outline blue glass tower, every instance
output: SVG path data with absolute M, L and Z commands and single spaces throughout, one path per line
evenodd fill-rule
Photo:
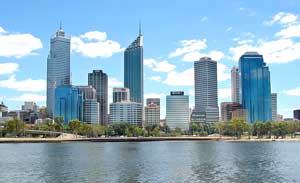
M 271 108 L 271 97 L 270 74 L 269 69 L 266 65 L 263 59 L 263 56 L 258 54 L 257 52 L 247 52 L 240 57 L 239 64 L 240 86 L 240 101 L 243 107 L 247 110 L 248 116 L 248 122 L 253 123 L 259 121 L 265 122 L 267 121 L 271 121 L 272 117 Z
M 55 89 L 57 86 L 66 85 L 70 85 L 70 74 L 70 38 L 66 37 L 64 32 L 61 27 L 60 28 L 56 33 L 55 37 L 51 38 L 50 48 L 50 52 L 47 59 L 47 109 L 49 117 L 53 117 L 54 103 L 54 95 Z
M 70 85 L 64 85 L 56 87 L 55 92 L 55 100 L 54 117 L 63 117 L 64 119 L 64 124 L 62 125 L 68 125 L 69 121 L 75 119 L 77 119 L 81 121 L 83 120 L 83 109 L 84 95 L 81 89 L 77 87 L 74 87 Z
M 124 53 L 124 87 L 129 88 L 130 92 L 130 98 L 132 102 L 143 103 L 143 50 L 143 37 L 141 33 L 141 29 L 140 28 L 139 35 L 135 41 L 130 44 L 126 49 Z

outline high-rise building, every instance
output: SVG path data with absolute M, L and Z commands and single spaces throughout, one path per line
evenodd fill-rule
M 247 122 L 253 123 L 257 121 L 261 121 L 264 122 L 272 120 L 271 104 L 270 75 L 269 69 L 266 65 L 264 61 L 263 56 L 258 54 L 257 52 L 247 52 L 240 57 L 239 61 L 240 83 L 241 103 L 243 107 L 247 110 L 248 118 Z
M 235 102 L 222 102 L 221 105 L 221 121 L 226 122 L 228 122 L 235 117 L 233 117 L 233 112 L 237 110 L 238 109 L 242 109 L 242 107 L 239 103 Z
M 277 119 L 277 93 L 272 93 L 271 96 L 271 101 L 272 115 L 272 121 L 276 121 Z
M 147 104 L 145 108 L 145 124 L 148 125 L 159 125 L 160 121 L 160 99 L 158 98 L 148 98 L 146 101 Z
M 240 103 L 240 84 L 239 73 L 239 69 L 237 67 L 233 67 L 231 70 L 231 92 L 232 102 L 235 102 Z
M 188 95 L 184 95 L 184 91 L 172 91 L 169 93 L 171 94 L 166 97 L 166 124 L 172 129 L 179 128 L 186 131 L 189 130 L 190 119 L 189 102 L 189 97 Z
M 193 121 L 206 122 L 215 122 L 219 121 L 219 117 L 218 96 L 218 92 L 217 69 L 217 62 L 208 57 L 202 57 L 199 61 L 195 61 L 194 64 L 195 91 L 195 108 L 193 112 L 192 118 L 203 118 L 201 119 L 193 119 Z
M 246 122 L 248 118 L 247 119 L 248 114 L 247 116 L 247 110 L 245 109 L 239 108 L 241 109 L 237 109 L 233 111 L 232 112 L 232 119 L 236 119 L 236 118 L 245 120 Z
M 70 121 L 70 120 L 77 119 L 81 121 L 83 120 L 83 104 L 84 102 L 83 93 L 79 88 L 71 86 L 72 85 L 63 85 L 55 88 L 55 104 L 54 117 L 63 117 L 64 121 L 63 125 L 68 125 Z
M 98 124 L 99 122 L 99 104 L 96 97 L 96 89 L 95 89 L 91 86 L 75 86 L 78 88 L 83 92 L 83 96 L 84 100 L 83 105 L 83 121 L 90 124 Z
M 130 98 L 132 102 L 143 103 L 144 88 L 143 77 L 143 34 L 142 36 L 141 31 L 140 29 L 139 35 L 126 49 L 124 53 L 124 87 L 129 88 L 130 92 Z
M 121 102 L 111 103 L 110 106 L 110 120 L 109 118 L 110 123 L 126 122 L 127 123 L 134 125 L 141 126 L 143 125 L 142 120 L 143 122 L 143 105 L 140 103 L 133 102 L 127 101 L 123 101 Z
M 300 120 L 300 109 L 297 109 L 293 111 L 293 118 L 297 120 Z
M 30 101 L 25 101 L 21 108 L 22 108 L 22 110 L 32 111 L 37 113 L 39 109 L 38 105 L 34 102 Z
M 147 98 L 146 101 L 146 105 L 152 104 L 152 103 L 157 105 L 160 106 L 160 98 Z
M 55 92 L 55 88 L 62 85 L 70 85 L 71 83 L 70 64 L 70 38 L 65 36 L 65 34 L 64 30 L 60 27 L 60 28 L 56 33 L 56 34 L 50 41 L 50 52 L 47 59 L 47 109 L 49 117 L 53 117 L 54 103 L 55 98 L 54 94 Z
M 96 89 L 96 97 L 99 104 L 99 118 L 100 124 L 104 125 L 108 123 L 108 115 L 107 117 L 108 109 L 108 78 L 106 73 L 105 73 L 101 70 L 93 70 L 93 72 L 88 74 L 88 85 L 91 86 Z
M 128 88 L 113 88 L 113 103 L 125 101 L 128 101 L 126 102 L 130 101 L 130 92 Z

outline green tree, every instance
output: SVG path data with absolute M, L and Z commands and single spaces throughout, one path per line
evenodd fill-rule
M 10 120 L 6 122 L 5 121 L 4 128 L 4 129 L 6 133 L 7 134 L 19 136 L 22 134 L 24 134 L 25 126 L 25 124 L 22 120 L 15 118 L 11 120 Z
M 249 127 L 247 123 L 244 119 L 240 119 L 236 118 L 237 119 L 232 119 L 229 123 L 229 127 L 234 133 L 236 137 L 240 138 L 243 133 L 248 130 L 248 126 Z
M 73 119 L 75 120 L 71 120 L 68 125 L 72 133 L 76 135 L 77 136 L 81 126 L 81 122 L 77 119 Z

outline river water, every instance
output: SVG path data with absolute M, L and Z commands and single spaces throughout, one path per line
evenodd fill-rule
M 190 141 L 186 142 L 132 142 L 110 143 L 88 142 L 58 143 L 46 143 L 0 144 L 0 182 L 32 182 L 36 183 L 43 182 L 55 183 L 64 182 L 80 183 L 87 182 L 120 182 L 124 183 L 147 182 L 163 183 L 166 182 L 174 183 L 210 182 L 239 182 L 243 183 L 250 182 L 268 182 L 272 183 L 281 182 L 300 182 L 300 142 L 217 142 L 213 141 L 201 142 Z

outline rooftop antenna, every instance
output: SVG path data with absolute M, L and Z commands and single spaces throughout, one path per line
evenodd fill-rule
M 142 35 L 141 30 L 141 20 L 139 20 L 139 35 Z
M 60 19 L 60 30 L 62 30 L 62 21 Z

